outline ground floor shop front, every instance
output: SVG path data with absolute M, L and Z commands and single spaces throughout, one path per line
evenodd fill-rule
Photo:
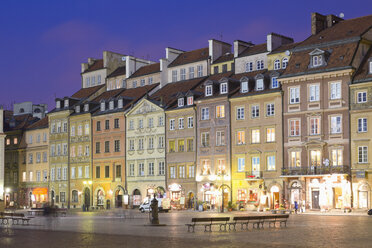
M 174 209 L 180 210 L 181 209 L 186 209 L 195 208 L 196 200 L 196 193 L 197 191 L 195 182 L 171 182 L 168 186 L 168 193 L 171 203 L 171 208 Z
M 24 208 L 40 208 L 45 206 L 49 202 L 48 195 L 48 186 L 46 185 L 41 185 L 37 186 L 23 187 L 20 190 L 19 195 L 23 196 L 19 199 L 19 207 Z
M 353 191 L 353 208 L 358 209 L 371 209 L 372 207 L 372 194 L 371 190 L 372 182 L 372 171 L 363 170 L 359 170 L 357 171 L 353 171 L 352 187 Z
M 165 188 L 165 181 L 154 181 L 150 182 L 128 182 L 128 194 L 129 200 L 128 198 L 129 204 L 128 202 L 129 207 L 133 208 L 138 207 L 147 199 L 150 199 L 155 197 L 158 198 L 167 198 L 168 196 Z

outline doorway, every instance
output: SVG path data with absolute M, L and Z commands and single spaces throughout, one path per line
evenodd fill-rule
M 342 199 L 342 188 L 338 187 L 334 187 L 333 189 L 334 199 L 334 208 L 339 209 L 343 208 L 342 207 L 343 200 Z
M 368 191 L 359 191 L 358 197 L 359 201 L 359 208 L 368 208 Z
M 115 195 L 115 207 L 118 208 L 122 207 L 123 203 L 123 195 L 120 189 L 117 189 Z
M 195 205 L 194 200 L 194 196 L 193 192 L 189 192 L 188 197 L 188 201 L 187 199 L 188 204 L 188 208 L 194 208 L 194 203 Z
M 84 205 L 87 207 L 91 206 L 90 205 L 90 190 L 87 188 L 85 188 L 84 193 Z
M 320 209 L 319 200 L 319 191 L 312 191 L 312 209 Z

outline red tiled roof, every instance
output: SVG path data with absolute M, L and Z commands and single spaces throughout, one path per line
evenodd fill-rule
M 359 68 L 355 74 L 353 81 L 364 81 L 369 80 L 367 81 L 372 81 L 372 75 L 369 71 L 369 64 L 372 58 L 372 47 L 371 47 L 365 56 Z
M 92 65 L 89 66 L 87 70 L 84 71 L 84 73 L 87 72 L 89 72 L 105 68 L 103 66 L 103 59 L 97 59 L 99 60 L 95 60 Z
M 296 42 L 298 43 L 291 43 L 282 45 L 279 47 L 273 50 L 270 54 L 272 54 L 282 52 L 289 50 L 290 50 L 301 44 L 301 42 Z
M 126 75 L 126 66 L 123 66 L 119 67 L 115 70 L 109 75 L 108 74 L 107 78 L 117 77 L 116 76 Z
M 35 129 L 48 128 L 48 117 L 44 117 L 44 118 L 32 124 L 27 127 L 27 130 Z
M 203 48 L 190 51 L 179 54 L 177 58 L 171 63 L 167 66 L 169 67 L 172 67 L 182 65 L 200 61 L 205 60 L 207 60 L 209 57 L 209 48 L 207 47 L 208 48 Z
M 222 55 L 216 59 L 213 63 L 214 64 L 220 63 L 228 61 L 232 61 L 234 58 L 234 54 L 230 53 L 228 53 L 223 55 Z
M 131 78 L 142 76 L 155 73 L 160 72 L 160 63 L 156 63 L 152 64 L 143 66 L 133 73 L 130 77 Z
M 10 115 L 10 113 L 14 113 L 11 111 L 6 111 L 7 113 L 3 116 L 7 118 L 4 119 L 4 130 L 5 132 L 9 131 L 20 130 L 25 129 L 27 126 L 32 124 L 38 120 L 40 119 L 36 117 L 34 117 L 30 114 L 17 115 L 17 116 Z M 10 122 L 11 122 L 14 117 L 15 122 L 15 126 L 14 127 L 10 127 Z
M 117 90 L 112 90 L 106 91 L 101 94 L 91 101 L 96 102 L 98 102 L 102 100 L 107 100 L 113 97 L 115 97 L 121 93 L 121 92 L 125 90 L 126 89 L 115 89 Z
M 117 96 L 129 97 L 134 98 L 135 101 L 142 97 L 146 94 L 150 92 L 160 84 L 158 83 L 154 83 L 156 84 L 148 85 L 141 87 L 127 89 L 123 91 L 119 94 Z
M 105 87 L 105 84 L 101 85 L 100 85 L 92 87 L 87 88 L 83 88 L 78 91 L 71 96 L 72 98 L 76 98 L 80 99 L 82 98 L 86 98 L 90 96 L 96 92 L 103 87 Z
M 265 43 L 260 44 L 256 45 L 246 48 L 244 51 L 240 53 L 238 57 L 243 57 L 253 55 L 255 54 L 267 52 L 267 44 Z

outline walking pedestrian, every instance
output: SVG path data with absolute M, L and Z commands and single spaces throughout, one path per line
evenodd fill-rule
M 298 209 L 298 205 L 297 201 L 294 201 L 295 214 L 296 213 L 297 214 Z

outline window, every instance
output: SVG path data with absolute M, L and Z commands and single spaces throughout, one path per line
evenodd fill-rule
M 243 172 L 245 169 L 245 158 L 238 158 L 238 172 Z
M 263 60 L 260 60 L 256 61 L 256 64 L 257 70 L 261 70 L 264 69 L 264 61 Z
M 148 120 L 148 124 L 149 128 L 153 128 L 154 126 L 154 122 L 152 117 L 151 116 Z
M 238 131 L 237 134 L 237 144 L 240 145 L 245 144 L 245 131 Z
M 105 141 L 105 153 L 109 153 L 110 151 L 110 141 Z
M 133 83 L 133 88 L 136 88 L 137 86 L 137 81 L 133 81 L 132 85 Z
M 189 165 L 188 168 L 188 178 L 193 178 L 195 175 L 195 166 L 193 165 Z
M 83 176 L 83 168 L 84 167 L 80 166 L 78 168 L 78 178 L 82 178 Z
M 253 105 L 252 108 L 252 118 L 256 118 L 259 117 L 259 105 Z
M 165 162 L 159 162 L 158 166 L 159 164 L 159 175 L 165 175 Z
M 77 190 L 73 190 L 72 193 L 72 202 L 74 203 L 78 203 L 78 191 Z
M 216 134 L 216 145 L 219 146 L 224 146 L 225 144 L 225 135 L 224 131 L 217 131 Z
M 210 161 L 208 160 L 203 160 L 201 161 L 202 167 L 202 175 L 210 175 Z
M 82 147 L 80 144 L 78 147 L 78 155 L 79 157 L 82 156 Z
M 75 151 L 75 146 L 72 146 L 70 151 L 71 155 L 71 157 L 75 157 L 76 156 Z
M 241 83 L 241 93 L 244 93 L 248 92 L 248 83 L 249 82 L 245 81 Z
M 269 103 L 271 104 L 267 104 L 266 107 L 267 112 L 266 115 L 269 116 L 274 116 L 275 114 L 275 107 L 274 103 Z
M 219 71 L 219 67 L 218 66 L 214 66 L 213 68 L 214 70 L 214 74 L 218 74 Z
M 37 137 L 36 142 L 39 143 L 40 143 L 40 134 L 38 134 Z M 17 144 L 17 138 L 14 138 L 14 144 Z
M 176 177 L 176 167 L 174 166 L 170 166 L 170 175 L 168 176 L 172 179 L 175 179 Z
M 82 128 L 83 130 L 82 125 L 79 125 L 78 128 L 78 136 L 81 136 L 82 134 Z
M 204 147 L 209 147 L 209 134 L 208 132 L 204 132 L 202 133 L 201 134 L 201 146 Z
M 237 107 L 237 112 L 236 116 L 237 120 L 244 120 L 245 118 L 244 113 L 245 115 L 244 111 L 244 107 Z
M 369 74 L 372 74 L 372 61 L 370 61 L 369 64 Z
M 119 128 L 119 119 L 114 119 L 114 128 L 117 129 Z
M 145 79 L 141 79 L 140 82 L 140 86 L 142 86 L 140 87 L 145 86 Z
M 110 166 L 105 166 L 105 178 L 109 178 L 110 176 Z
M 114 143 L 114 151 L 116 152 L 120 152 L 120 140 L 115 140 Z
M 290 104 L 295 104 L 300 102 L 300 88 L 298 87 L 293 87 L 295 88 L 290 88 Z
M 40 171 L 37 171 L 36 174 L 36 181 L 39 182 L 40 182 L 41 176 L 41 175 Z
M 105 128 L 106 130 L 110 129 L 110 121 L 109 120 L 105 120 Z
M 57 144 L 57 155 L 60 156 L 61 154 L 61 144 Z
M 187 69 L 184 68 L 180 69 L 180 80 L 186 80 L 186 70 Z
M 158 137 L 158 148 L 164 148 L 164 138 L 165 137 L 162 136 Z
M 148 175 L 152 175 L 150 176 L 154 175 L 154 163 L 152 162 L 151 161 L 148 165 Z
M 32 182 L 33 180 L 33 173 L 31 170 L 29 173 L 29 181 Z
M 280 69 L 280 66 L 281 64 L 279 59 L 276 59 L 274 62 L 274 70 L 276 70 Z
M 144 148 L 144 139 L 142 138 L 141 137 L 138 141 L 138 150 L 143 150 Z
M 334 82 L 336 83 L 331 83 L 330 85 L 331 99 L 340 99 L 341 97 L 341 83 L 339 82 Z
M 258 129 L 254 129 L 250 132 L 252 132 L 252 143 L 260 143 L 260 130 Z
M 144 176 L 145 175 L 144 172 L 144 163 L 139 163 L 139 168 L 138 166 L 139 170 L 138 168 L 139 176 Z
M 177 80 L 177 70 L 173 70 L 172 73 L 172 82 L 176 82 Z
M 320 150 L 311 150 L 310 153 L 310 165 L 313 167 L 317 167 L 321 165 L 321 154 Z
M 224 118 L 225 116 L 225 106 L 223 105 L 218 105 L 220 106 L 216 106 L 216 118 Z
M 221 83 L 220 86 L 220 94 L 224 94 L 228 93 L 228 88 L 227 83 Z
M 299 168 L 301 166 L 301 162 L 300 151 L 294 151 L 290 152 L 290 166 L 293 168 Z
M 275 156 L 267 156 L 267 170 L 270 171 L 274 171 L 276 170 L 275 165 Z
M 193 147 L 193 139 L 187 139 L 187 150 L 188 152 L 192 152 L 194 150 Z
M 341 116 L 332 116 L 331 119 L 331 134 L 341 133 Z
M 178 101 L 178 107 L 183 107 L 184 105 L 184 98 L 179 98 Z
M 203 77 L 203 65 L 198 65 L 197 68 L 198 77 Z
M 282 61 L 282 69 L 286 69 L 286 68 L 288 65 L 288 58 L 283 58 Z
M 55 168 L 51 168 L 51 181 L 54 181 L 55 179 Z
M 322 60 L 322 55 L 315 55 L 312 57 L 312 61 L 313 67 L 321 66 L 322 64 L 323 58 Z
M 170 119 L 170 130 L 175 130 L 175 119 Z
M 299 136 L 300 134 L 300 120 L 290 120 L 290 136 Z
M 32 144 L 33 142 L 33 136 L 31 135 L 29 135 L 29 144 Z
M 358 149 L 358 163 L 368 163 L 368 147 L 366 146 L 359 146 Z
M 129 129 L 132 130 L 134 129 L 134 120 L 130 120 L 129 123 Z
M 90 131 L 89 124 L 85 124 L 85 135 L 89 135 Z
M 363 91 L 365 92 L 358 92 L 357 95 L 357 103 L 362 103 L 367 102 L 367 92 Z
M 193 117 L 188 117 L 188 128 L 193 128 Z
M 205 95 L 208 96 L 212 96 L 213 92 L 212 91 L 212 85 L 207 85 L 205 91 Z
M 148 79 L 148 85 L 151 85 L 153 83 L 153 79 L 154 78 L 150 77 Z
M 138 126 L 141 130 L 143 127 L 143 121 L 141 118 L 138 123 Z
M 266 142 L 275 142 L 275 128 L 267 128 L 266 131 Z
M 272 77 L 271 80 L 271 88 L 274 88 L 272 89 L 277 88 L 279 87 L 279 83 L 277 79 L 277 77 Z
M 193 79 L 194 77 L 194 67 L 189 67 L 189 79 Z
M 64 204 L 65 200 L 65 192 L 60 192 L 60 202 L 63 202 Z M 57 200 L 56 199 L 56 201 L 57 201 Z
M 33 162 L 33 154 L 29 154 L 29 164 L 32 164 Z
M 188 96 L 187 99 L 187 104 L 188 106 L 193 105 L 193 96 Z
M 184 118 L 179 118 L 178 121 L 179 126 L 178 124 L 179 128 L 178 126 L 179 129 L 184 129 Z
M 129 176 L 134 176 L 135 172 L 134 171 L 134 164 L 130 164 L 129 167 Z
M 250 62 L 246 63 L 246 72 L 250 72 L 253 71 L 253 62 Z
M 130 139 L 132 140 L 129 140 L 129 150 L 132 151 L 134 150 L 134 140 Z
M 310 135 L 319 135 L 320 133 L 320 118 L 318 117 L 313 117 L 311 118 L 310 119 Z
M 61 133 L 61 124 L 59 121 L 57 124 L 57 132 L 60 133 Z M 39 142 L 38 141 L 38 143 L 39 143 Z
M 96 166 L 96 178 L 100 178 L 100 166 Z
M 47 152 L 43 152 L 43 162 L 47 162 L 48 158 L 47 160 Z
M 71 167 L 71 179 L 75 179 L 76 175 L 76 169 L 75 171 L 76 168 L 75 167 Z
M 105 104 L 105 102 L 101 102 L 100 109 L 100 111 L 105 111 L 106 102 Z
M 367 132 L 367 118 L 359 118 L 358 121 L 358 132 Z
M 201 111 L 202 109 L 201 114 L 201 120 L 209 120 L 209 108 L 202 108 Z
M 67 132 L 67 122 L 64 122 L 63 125 L 63 132 Z M 46 134 L 45 137 L 44 141 L 46 141 Z
M 182 165 L 180 166 L 179 167 L 179 178 L 186 178 L 186 172 L 185 167 L 186 166 Z
M 164 117 L 162 116 L 160 116 L 158 120 L 159 127 L 160 126 L 164 126 Z
M 48 179 L 47 174 L 47 170 L 43 170 L 43 181 L 46 182 L 47 182 Z
M 96 154 L 99 154 L 100 152 L 100 142 L 96 142 Z
M 343 150 L 341 149 L 332 149 L 331 154 L 331 160 L 332 158 L 331 162 L 332 166 L 342 166 L 343 164 L 343 156 L 342 154 Z
M 318 84 L 316 85 L 310 85 L 309 88 L 309 100 L 310 102 L 319 101 L 319 86 Z
M 148 149 L 153 149 L 154 147 L 154 138 L 153 137 L 149 137 L 148 140 Z
M 252 157 L 252 175 L 255 176 L 259 176 L 260 174 L 260 157 Z
M 89 174 L 89 166 L 85 166 L 85 178 L 89 178 L 90 177 Z
M 256 90 L 259 91 L 263 90 L 264 88 L 264 86 L 263 79 L 257 79 L 256 82 Z
M 169 143 L 169 153 L 175 152 L 175 141 L 174 140 L 170 140 Z
M 65 142 L 63 145 L 62 143 L 63 149 L 63 155 L 66 156 L 67 154 L 67 145 Z
M 6 144 L 9 145 L 10 145 L 10 139 L 8 139 L 10 138 L 6 139 Z
M 222 71 L 223 73 L 227 72 L 228 68 L 227 70 L 227 64 L 223 64 L 222 67 Z
M 97 121 L 96 126 L 96 131 L 101 131 L 101 122 L 99 121 Z

